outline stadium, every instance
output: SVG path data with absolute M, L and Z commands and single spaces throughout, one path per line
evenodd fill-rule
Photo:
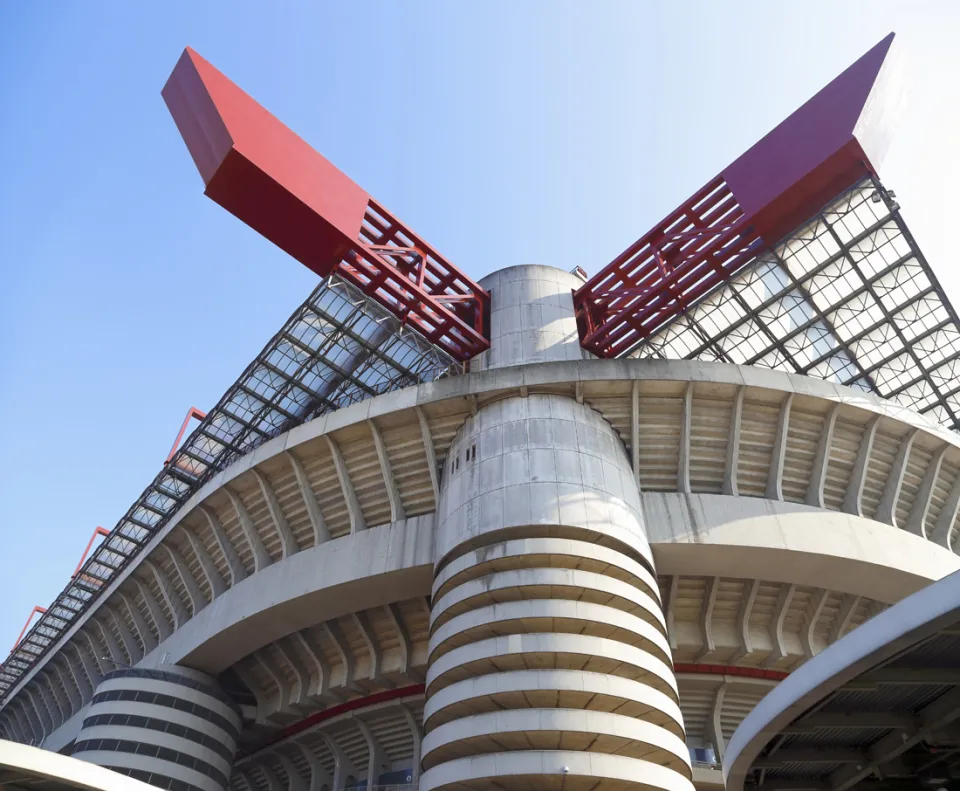
M 514 265 L 474 281 L 195 52 L 184 51 L 162 94 L 211 199 L 318 275 L 321 282 L 209 411 L 191 410 L 163 468 L 113 529 L 99 529 L 57 600 L 36 612 L 0 669 L 0 737 L 0 780 L 9 787 L 137 789 L 136 780 L 173 791 L 518 790 L 855 789 L 954 787 L 948 755 L 960 753 L 960 730 L 930 738 L 927 706 L 959 712 L 955 632 L 915 602 L 960 568 L 954 545 L 960 507 L 960 322 L 879 174 L 899 111 L 900 73 L 891 34 L 599 272 Z M 811 721 L 798 717 L 826 696 L 873 696 Z M 908 646 L 915 660 L 908 669 L 856 676 Z M 889 761 L 874 749 L 873 736 L 903 745 Z M 920 618 L 909 635 L 885 628 Z M 834 670 L 802 686 L 829 662 Z

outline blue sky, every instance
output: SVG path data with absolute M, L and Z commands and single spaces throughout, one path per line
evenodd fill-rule
M 883 171 L 927 256 L 957 303 L 960 289 L 947 213 L 960 179 L 957 157 L 960 4 L 948 2 L 821 2 L 696 2 L 301 2 L 6 0 L 0 4 L 0 407 L 7 427 L 0 457 L 0 601 L 0 655 L 5 655 L 33 604 L 47 605 L 67 581 L 95 525 L 111 528 L 159 469 L 188 406 L 209 407 L 315 284 L 316 277 L 201 195 L 203 187 L 158 93 L 184 45 L 191 45 L 470 274 L 478 277 L 510 264 L 542 263 L 595 271 L 888 32 L 897 31 L 910 68 L 910 105 Z

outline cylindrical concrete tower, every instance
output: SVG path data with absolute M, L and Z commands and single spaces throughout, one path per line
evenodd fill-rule
M 96 690 L 73 748 L 74 756 L 172 791 L 199 789 L 203 791 L 222 791 L 228 787 L 241 720 L 233 704 L 209 676 L 186 668 L 169 668 L 163 671 L 124 667 L 105 675 Z
M 552 267 L 539 265 L 521 265 L 499 270 L 482 279 L 479 283 L 491 293 L 491 348 L 470 362 L 472 371 L 533 363 L 579 360 L 590 356 L 580 345 L 572 294 L 584 282 L 574 275 Z
M 660 597 L 642 516 L 639 490 L 622 444 L 609 424 L 594 410 L 568 397 L 540 394 L 490 403 L 465 422 L 452 443 L 445 464 L 438 516 L 423 750 L 422 791 L 449 787 L 586 788 L 604 780 L 640 788 L 692 789 L 690 763 Z M 483 362 L 487 368 L 580 357 L 571 293 L 577 279 L 551 268 L 530 266 L 500 271 L 484 284 L 493 296 L 493 346 Z
M 663 614 L 641 512 L 639 492 L 621 442 L 599 414 L 572 399 L 546 394 L 491 403 L 466 422 L 451 446 L 445 467 L 438 519 L 423 750 L 423 791 L 453 786 L 527 787 L 538 776 L 536 787 L 552 787 L 565 777 L 565 787 L 586 787 L 602 779 L 650 788 L 689 789 L 691 772 Z

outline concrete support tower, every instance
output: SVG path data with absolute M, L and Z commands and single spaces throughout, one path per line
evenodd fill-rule
M 662 606 L 643 520 L 639 490 L 623 446 L 610 425 L 588 406 L 566 397 L 543 394 L 494 402 L 481 409 L 461 426 L 445 462 L 438 519 L 423 750 L 423 791 L 444 787 L 591 787 L 598 782 L 666 789 L 691 788 L 691 770 Z M 545 267 L 522 267 L 497 273 L 493 296 L 500 345 L 494 344 L 495 368 L 539 357 L 565 359 L 571 345 L 578 350 L 568 275 Z
M 108 768 L 123 770 L 125 774 L 172 791 L 195 789 L 203 791 L 224 791 L 229 784 L 241 721 L 234 705 L 209 676 L 196 671 L 168 666 L 163 671 L 134 668 L 119 669 L 105 675 L 95 691 L 72 751 L 73 756 Z

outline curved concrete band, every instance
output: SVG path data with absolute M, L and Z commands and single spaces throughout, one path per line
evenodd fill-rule
M 533 395 L 491 403 L 466 421 L 452 443 L 445 467 L 438 513 L 423 752 L 423 788 L 484 786 L 523 787 L 536 775 L 570 772 L 570 764 L 539 761 L 537 750 L 581 751 L 599 763 L 615 757 L 608 772 L 639 788 L 692 789 L 689 754 L 685 745 L 669 642 L 641 509 L 640 494 L 622 444 L 608 423 L 590 408 L 563 396 Z M 587 690 L 595 705 L 605 700 L 606 710 L 579 710 Z M 577 759 L 580 773 L 593 777 L 592 763 Z M 524 765 L 516 775 L 501 767 Z
M 171 784 L 207 791 L 224 791 L 229 784 L 241 722 L 239 714 L 211 677 L 190 669 L 167 666 L 164 670 L 120 669 L 106 675 L 97 687 L 73 748 L 73 754 L 86 761 L 165 787 Z

